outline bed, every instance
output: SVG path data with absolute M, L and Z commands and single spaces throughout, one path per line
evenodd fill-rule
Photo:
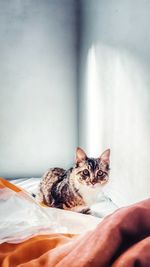
M 34 200 L 30 193 L 35 193 L 34 189 L 36 189 L 39 182 L 35 177 L 31 182 L 34 186 L 30 186 L 30 190 L 27 189 L 25 180 L 19 181 L 20 185 L 13 180 L 13 183 L 1 178 L 0 181 L 0 267 L 31 267 L 35 266 L 66 267 L 105 267 L 142 266 L 146 267 L 150 266 L 150 198 L 130 206 L 119 209 L 102 219 L 97 217 L 42 206 Z

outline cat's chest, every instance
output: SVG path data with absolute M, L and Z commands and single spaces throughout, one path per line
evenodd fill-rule
M 78 186 L 79 192 L 82 197 L 84 200 L 84 201 L 87 205 L 91 205 L 96 202 L 97 202 L 99 194 L 102 194 L 102 190 L 101 185 L 97 185 L 94 187 L 92 187 L 84 185 L 82 185 L 82 184 Z

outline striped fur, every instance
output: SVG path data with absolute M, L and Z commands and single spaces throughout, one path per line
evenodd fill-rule
M 47 171 L 43 176 L 39 187 L 39 191 L 37 197 L 36 197 L 38 201 L 43 202 L 47 205 L 51 207 L 55 207 L 68 210 L 71 210 L 84 213 L 90 213 L 89 206 L 95 202 L 98 195 L 102 191 L 102 186 L 108 181 L 109 173 L 109 155 L 106 158 L 105 152 L 98 158 L 88 158 L 85 153 L 82 149 L 78 148 L 76 158 L 76 163 L 74 167 L 67 170 L 60 168 L 52 168 Z M 107 150 L 107 154 L 111 154 L 110 151 Z

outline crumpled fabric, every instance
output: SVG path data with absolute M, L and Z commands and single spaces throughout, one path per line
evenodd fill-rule
M 108 216 L 94 229 L 83 235 L 76 236 L 67 234 L 50 234 L 46 236 L 37 236 L 19 244 L 9 244 L 5 243 L 0 245 L 0 261 L 2 267 L 149 267 L 150 265 L 150 199 L 147 199 L 131 206 L 119 209 L 112 214 Z
M 6 242 L 18 243 L 28 239 L 33 236 L 40 234 L 57 233 L 65 233 L 80 234 L 94 228 L 100 221 L 100 219 L 95 217 L 78 213 L 48 207 L 39 205 L 32 196 L 20 187 L 16 186 L 4 179 L 0 177 L 0 244 Z

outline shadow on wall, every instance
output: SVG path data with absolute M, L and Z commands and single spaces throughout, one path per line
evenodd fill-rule
M 118 205 L 123 205 L 141 199 L 144 193 L 148 198 L 149 194 L 149 173 L 150 159 L 149 155 L 150 141 L 150 124 L 149 111 L 150 97 L 149 86 L 150 82 L 147 69 L 143 62 L 135 57 L 128 50 L 115 48 L 104 44 L 97 43 L 90 48 L 87 57 L 86 81 L 85 88 L 86 88 L 85 99 L 86 104 L 85 111 L 85 125 L 84 129 L 86 133 L 85 146 L 89 155 L 97 155 L 109 146 L 112 151 L 111 159 L 113 168 L 111 172 L 111 183 L 106 190 L 110 191 L 110 195 Z M 133 188 L 136 189 L 133 195 Z M 127 192 L 122 192 L 125 188 Z

